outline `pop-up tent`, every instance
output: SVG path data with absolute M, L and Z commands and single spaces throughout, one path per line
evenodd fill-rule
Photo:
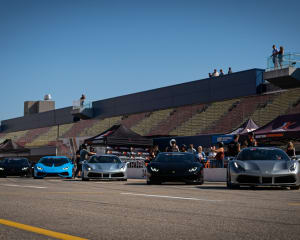
M 227 134 L 230 135 L 243 134 L 254 131 L 255 130 L 259 128 L 254 121 L 251 118 L 246 121 L 239 127 L 233 131 Z
M 292 140 L 293 141 L 300 141 L 300 113 L 296 114 L 283 115 L 278 117 L 264 126 L 254 131 L 255 137 L 259 142 L 265 143 L 276 144 L 280 144 L 285 143 Z
M 153 140 L 142 136 L 131 130 L 122 125 L 115 125 L 103 132 L 91 138 L 85 140 L 85 144 L 86 143 L 90 145 L 102 145 L 115 146 L 136 147 L 151 147 L 153 144 Z
M 30 155 L 30 149 L 25 148 L 21 146 L 15 142 L 10 139 L 6 139 L 5 141 L 0 144 L 0 157 L 20 156 L 26 156 Z

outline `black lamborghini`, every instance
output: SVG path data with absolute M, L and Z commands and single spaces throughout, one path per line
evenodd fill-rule
M 147 165 L 147 184 L 160 184 L 163 182 L 184 182 L 188 184 L 193 184 L 191 183 L 199 184 L 203 184 L 204 180 L 203 173 L 203 164 L 198 161 L 194 154 L 190 153 L 178 152 L 164 152 L 158 154 L 158 156 Z
M 32 175 L 32 169 L 31 164 L 28 160 L 27 158 L 5 158 L 2 160 L 0 160 L 0 177 L 13 176 L 26 176 L 28 177 Z

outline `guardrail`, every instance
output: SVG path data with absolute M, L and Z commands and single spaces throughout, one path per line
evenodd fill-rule
M 300 66 L 300 54 L 296 53 L 289 53 L 282 55 L 278 54 L 274 56 L 271 56 L 267 58 L 267 66 L 266 71 L 269 71 L 281 69 L 290 67 L 299 68 Z

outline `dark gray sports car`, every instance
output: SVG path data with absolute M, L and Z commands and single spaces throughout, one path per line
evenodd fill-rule
M 86 181 L 90 179 L 97 179 L 118 180 L 127 181 L 127 164 L 126 162 L 122 162 L 117 156 L 113 155 L 96 155 L 91 157 L 89 161 L 84 161 L 82 165 L 82 181 Z
M 238 155 L 236 159 L 230 161 L 227 170 L 227 188 L 237 188 L 241 185 L 256 186 L 283 186 L 290 187 L 290 189 L 297 190 L 300 188 L 300 170 L 299 161 L 290 159 L 286 153 L 280 149 L 276 148 L 270 148 L 252 147 L 243 149 Z

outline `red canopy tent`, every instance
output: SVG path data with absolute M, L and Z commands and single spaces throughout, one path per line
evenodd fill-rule
M 285 143 L 292 140 L 293 141 L 300 141 L 300 113 L 296 114 L 283 115 L 278 117 L 264 126 L 254 131 L 255 137 L 259 142 L 264 143 L 275 144 L 279 145 L 283 143 Z

